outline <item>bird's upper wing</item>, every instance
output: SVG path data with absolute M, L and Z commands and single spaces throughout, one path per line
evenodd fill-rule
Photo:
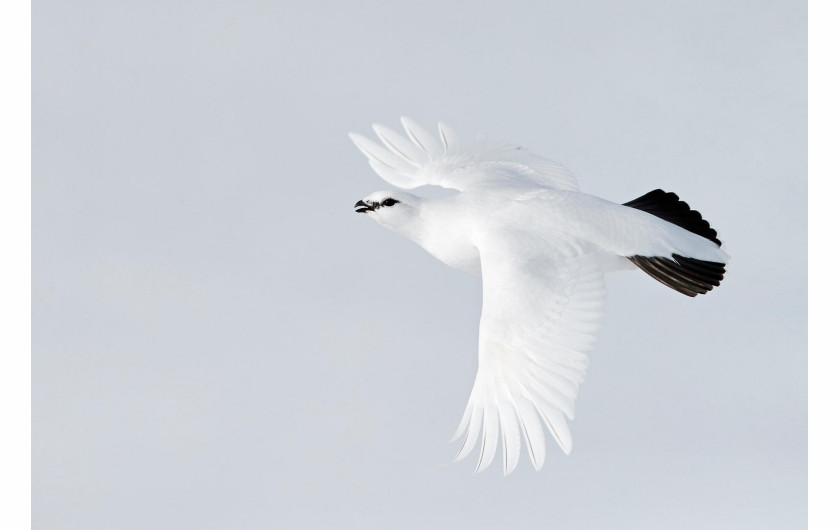
M 406 117 L 401 119 L 407 138 L 384 126 L 374 124 L 373 128 L 381 144 L 362 135 L 350 133 L 351 140 L 366 156 L 375 172 L 392 185 L 409 190 L 426 184 L 461 190 L 480 184 L 496 182 L 509 186 L 514 185 L 542 186 L 561 190 L 578 191 L 578 186 L 574 175 L 562 165 L 532 154 L 525 149 L 514 145 L 501 145 L 491 146 L 481 143 L 471 146 L 464 146 L 451 128 L 441 122 L 438 127 L 440 138 L 428 132 Z
M 486 468 L 493 459 L 501 433 L 504 474 L 511 472 L 518 464 L 521 445 L 525 445 L 536 470 L 544 464 L 546 448 L 542 422 L 565 453 L 570 453 L 573 442 L 565 418 L 574 418 L 574 404 L 588 364 L 587 354 L 593 347 L 605 305 L 604 257 L 572 243 L 564 248 L 545 244 L 535 233 L 496 234 L 478 242 L 483 280 L 483 306 L 480 326 L 478 372 L 464 415 L 454 438 L 467 434 L 456 461 L 466 456 L 481 439 L 477 472 Z M 525 444 L 520 442 L 520 426 Z

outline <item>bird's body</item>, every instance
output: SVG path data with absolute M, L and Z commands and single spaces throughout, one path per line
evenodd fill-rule
M 626 259 L 613 260 L 608 257 L 684 255 L 709 261 L 725 261 L 727 256 L 718 246 L 706 239 L 645 212 L 582 193 L 539 188 L 533 189 L 492 187 L 468 190 L 453 196 L 431 199 L 412 196 L 418 211 L 414 226 L 401 232 L 448 266 L 474 274 L 481 273 L 478 247 L 480 240 L 506 234 L 512 237 L 536 239 L 533 243 L 539 245 L 544 252 L 548 248 L 563 249 L 565 253 L 602 253 L 609 263 L 621 263 L 620 268 L 633 268 Z
M 457 189 L 461 193 L 439 198 L 422 198 L 403 191 L 377 192 L 356 203 L 356 211 L 372 215 L 380 224 L 412 240 L 449 266 L 482 276 L 484 297 L 480 328 L 478 375 L 457 435 L 466 434 L 459 460 L 482 439 L 478 470 L 484 469 L 491 461 L 501 437 L 505 474 L 515 468 L 520 454 L 520 429 L 534 467 L 541 467 L 546 454 L 542 423 L 565 452 L 571 451 L 571 437 L 565 420 L 574 418 L 574 404 L 603 313 L 605 272 L 637 267 L 668 286 L 691 297 L 709 291 L 721 281 L 728 256 L 721 248 L 714 229 L 677 197 L 658 190 L 623 205 L 578 192 L 576 180 L 566 168 L 512 146 L 463 148 L 449 127 L 440 125 L 440 142 L 412 122 L 404 119 L 408 140 L 383 127 L 373 127 L 386 149 L 362 136 L 350 135 L 382 178 L 408 190 L 427 183 Z

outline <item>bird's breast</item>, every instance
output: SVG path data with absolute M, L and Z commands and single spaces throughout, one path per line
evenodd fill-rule
M 442 262 L 454 268 L 473 274 L 480 274 L 481 269 L 479 253 L 474 243 L 470 223 L 464 222 L 441 222 L 428 225 L 428 231 L 418 243 L 427 251 Z

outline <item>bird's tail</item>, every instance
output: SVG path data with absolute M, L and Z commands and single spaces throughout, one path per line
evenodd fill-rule
M 699 294 L 704 294 L 721 284 L 725 271 L 724 263 L 700 260 L 674 254 L 670 257 L 658 257 L 628 256 L 628 259 L 649 275 L 669 287 L 685 295 L 693 297 Z M 692 209 L 674 193 L 656 189 L 623 205 L 644 211 L 707 239 L 721 247 L 721 242 L 717 237 L 717 233 L 698 211 Z

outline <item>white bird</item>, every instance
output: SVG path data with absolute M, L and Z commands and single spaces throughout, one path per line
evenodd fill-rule
M 355 203 L 355 211 L 368 215 L 383 226 L 414 241 L 445 264 L 483 277 L 483 304 L 480 324 L 477 377 L 454 439 L 465 436 L 456 461 L 465 457 L 481 441 L 476 473 L 491 464 L 501 436 L 504 475 L 516 469 L 520 454 L 520 427 L 533 466 L 540 470 L 547 451 L 542 423 L 566 455 L 572 450 L 572 438 L 566 421 L 575 418 L 575 402 L 601 322 L 605 303 L 604 273 L 636 267 L 676 291 L 689 296 L 706 293 L 721 282 L 729 256 L 723 251 L 714 229 L 675 194 L 656 190 L 623 205 L 579 192 L 575 177 L 563 166 L 513 145 L 463 145 L 449 126 L 439 124 L 439 139 L 408 119 L 401 119 L 407 138 L 381 125 L 372 126 L 381 143 L 351 132 L 350 138 L 363 153 L 376 173 L 392 185 L 408 190 L 429 184 L 460 191 L 455 195 L 439 198 L 424 198 L 401 191 L 379 191 Z

